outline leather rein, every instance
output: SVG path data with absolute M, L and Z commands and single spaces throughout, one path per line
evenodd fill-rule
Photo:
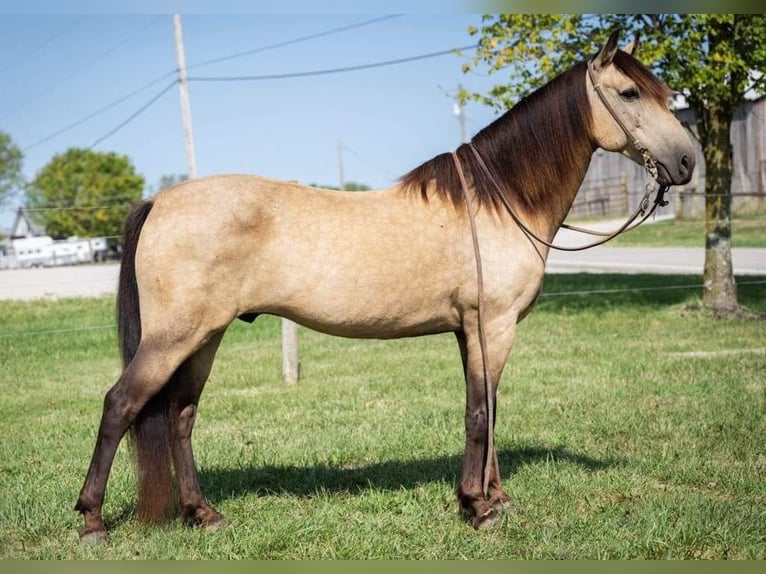
M 647 184 L 645 192 L 638 206 L 621 227 L 612 232 L 601 232 L 563 224 L 559 227 L 603 238 L 581 246 L 571 247 L 556 245 L 540 237 L 529 228 L 518 215 L 490 170 L 470 140 L 467 145 L 472 152 L 480 168 L 492 184 L 509 215 L 530 241 L 534 240 L 550 248 L 565 251 L 580 251 L 604 244 L 618 236 L 637 227 L 647 220 L 658 208 L 669 204 L 663 197 L 670 185 L 660 184 L 653 205 L 649 209 L 649 199 L 653 191 L 658 174 L 656 162 L 647 148 L 641 144 L 628 128 L 606 97 L 596 79 L 592 61 L 589 61 L 587 67 L 589 79 L 601 101 L 637 151 L 642 154 L 645 169 L 654 182 Z M 487 420 L 487 435 L 482 485 L 482 491 L 485 499 L 488 495 L 491 472 L 494 462 L 494 395 L 492 391 L 489 370 L 488 354 L 484 324 L 484 296 L 482 264 L 475 217 L 471 204 L 467 182 L 457 152 L 451 153 L 461 183 L 470 226 L 476 266 L 478 299 L 477 308 L 478 336 L 482 362 L 482 374 L 484 382 L 486 416 Z

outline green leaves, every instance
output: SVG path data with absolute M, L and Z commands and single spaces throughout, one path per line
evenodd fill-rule
M 595 53 L 614 29 L 623 29 L 623 46 L 634 32 L 641 32 L 641 41 L 636 55 L 674 89 L 682 92 L 688 97 L 706 100 L 713 98 L 725 100 L 729 106 L 736 107 L 749 91 L 760 94 L 766 92 L 766 80 L 761 72 L 766 68 L 766 16 L 759 14 L 504 14 L 484 16 L 481 30 L 473 27 L 467 31 L 473 36 L 479 35 L 479 47 L 472 60 L 463 64 L 464 72 L 480 69 L 499 76 L 502 81 L 487 94 L 470 94 L 470 98 L 500 108 L 508 107 L 571 66 Z
M 11 138 L 7 133 L 0 131 L 0 206 L 9 197 L 11 193 L 22 186 L 23 180 L 21 173 L 23 155 L 21 151 L 13 142 Z
M 599 47 L 593 40 L 606 35 L 597 33 L 590 18 L 579 14 L 503 14 L 484 16 L 481 30 L 474 28 L 468 30 L 470 35 L 480 35 L 479 46 L 471 62 L 463 63 L 464 72 L 485 68 L 489 74 L 498 74 L 508 80 L 493 87 L 489 95 L 470 93 L 470 98 L 500 109 L 509 107 L 522 97 L 548 81 L 554 76 L 562 72 L 584 57 L 584 52 L 592 53 Z
M 107 153 L 78 148 L 71 148 L 62 154 L 56 155 L 37 175 L 27 191 L 28 203 L 34 218 L 46 227 L 48 234 L 55 237 L 81 236 L 86 237 L 118 235 L 132 203 L 140 199 L 144 185 L 144 178 L 137 174 L 129 159 L 112 152 Z

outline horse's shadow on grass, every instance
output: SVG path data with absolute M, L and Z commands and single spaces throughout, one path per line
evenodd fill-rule
M 358 496 L 369 490 L 388 491 L 411 489 L 433 482 L 445 482 L 457 486 L 462 463 L 462 455 L 455 454 L 423 459 L 383 461 L 363 466 L 318 464 L 312 465 L 251 465 L 235 467 L 199 469 L 198 476 L 202 490 L 209 502 L 215 506 L 223 501 L 245 495 L 268 496 L 295 496 L 309 498 L 325 493 L 336 493 Z M 592 472 L 624 464 L 623 460 L 613 457 L 603 460 L 573 452 L 562 446 L 530 446 L 521 448 L 497 450 L 503 480 L 509 480 L 521 467 L 543 463 L 573 464 L 588 472 Z M 125 508 L 106 518 L 107 528 L 111 529 L 135 518 L 135 508 Z
M 462 455 L 448 455 L 440 457 L 424 459 L 386 461 L 363 466 L 322 464 L 306 466 L 294 465 L 254 465 L 231 468 L 209 468 L 200 470 L 199 478 L 202 489 L 212 504 L 246 494 L 269 496 L 290 495 L 310 498 L 320 493 L 345 493 L 356 496 L 367 490 L 390 490 L 407 489 L 433 482 L 448 482 L 456 486 L 462 463 Z M 521 467 L 546 461 L 575 464 L 590 472 L 621 464 L 618 459 L 600 460 L 559 447 L 526 447 L 518 449 L 506 449 L 498 451 L 501 472 L 506 479 Z

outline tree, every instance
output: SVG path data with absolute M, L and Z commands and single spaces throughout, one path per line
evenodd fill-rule
M 136 173 L 134 168 L 127 156 L 122 156 L 112 152 L 106 153 L 77 148 L 71 148 L 62 154 L 54 156 L 50 162 L 40 170 L 27 190 L 28 207 L 35 221 L 44 225 L 51 236 L 56 237 L 79 236 L 83 237 L 112 236 L 119 235 L 132 203 L 141 198 L 144 186 L 144 178 Z
M 372 189 L 367 185 L 358 183 L 353 181 L 344 183 L 343 187 L 343 191 L 368 191 Z M 313 183 L 310 186 L 333 190 L 339 190 L 338 186 L 325 185 Z
M 188 180 L 189 178 L 187 174 L 165 174 L 160 177 L 157 189 L 157 191 L 174 186 Z
M 472 60 L 463 65 L 464 72 L 472 71 L 478 64 L 488 66 L 490 73 L 506 72 L 511 81 L 492 88 L 488 94 L 462 94 L 462 98 L 470 98 L 500 108 L 513 104 L 519 97 L 540 86 L 552 77 L 596 52 L 613 29 L 620 27 L 627 32 L 641 34 L 637 56 L 673 88 L 682 93 L 696 117 L 695 135 L 701 145 L 706 168 L 705 191 L 706 214 L 703 306 L 718 312 L 735 311 L 738 307 L 731 257 L 731 187 L 733 166 L 730 130 L 734 112 L 744 101 L 748 93 L 766 93 L 766 14 L 628 14 L 610 15 L 510 14 L 484 16 L 481 29 L 471 28 L 468 33 L 480 36 L 478 49 Z
M 21 173 L 23 156 L 21 151 L 13 142 L 11 138 L 7 133 L 0 131 L 0 205 L 2 205 L 11 195 L 15 190 L 20 189 L 23 185 L 23 179 Z

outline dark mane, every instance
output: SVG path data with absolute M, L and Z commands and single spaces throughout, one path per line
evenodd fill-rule
M 498 119 L 477 133 L 472 142 L 509 199 L 529 214 L 558 207 L 568 210 L 564 203 L 570 200 L 555 192 L 569 185 L 578 185 L 584 176 L 595 147 L 590 135 L 592 122 L 585 81 L 586 63 L 582 62 L 523 99 Z M 429 191 L 449 200 L 459 208 L 464 204 L 464 192 L 450 153 L 443 153 L 420 165 L 399 179 L 404 192 L 420 194 L 427 202 Z M 500 205 L 499 193 L 479 165 L 469 146 L 463 143 L 456 151 L 469 184 L 473 184 L 476 199 L 480 205 L 495 209 Z M 618 50 L 613 62 L 621 71 L 633 79 L 643 93 L 666 102 L 670 92 L 666 86 L 633 57 Z
M 584 77 L 586 70 L 584 62 L 561 75 L 519 102 L 498 119 L 476 134 L 472 142 L 497 181 L 511 200 L 527 212 L 545 209 L 555 194 L 550 193 L 566 181 L 582 172 L 583 156 L 592 154 L 593 146 L 590 140 L 591 118 Z M 432 185 L 438 195 L 451 200 L 455 206 L 462 206 L 464 192 L 450 153 L 444 153 L 437 156 L 404 175 L 400 180 L 404 189 L 420 193 L 426 201 Z M 498 192 L 479 165 L 470 147 L 464 143 L 456 150 L 467 179 L 472 182 L 477 202 L 493 209 L 499 206 Z

